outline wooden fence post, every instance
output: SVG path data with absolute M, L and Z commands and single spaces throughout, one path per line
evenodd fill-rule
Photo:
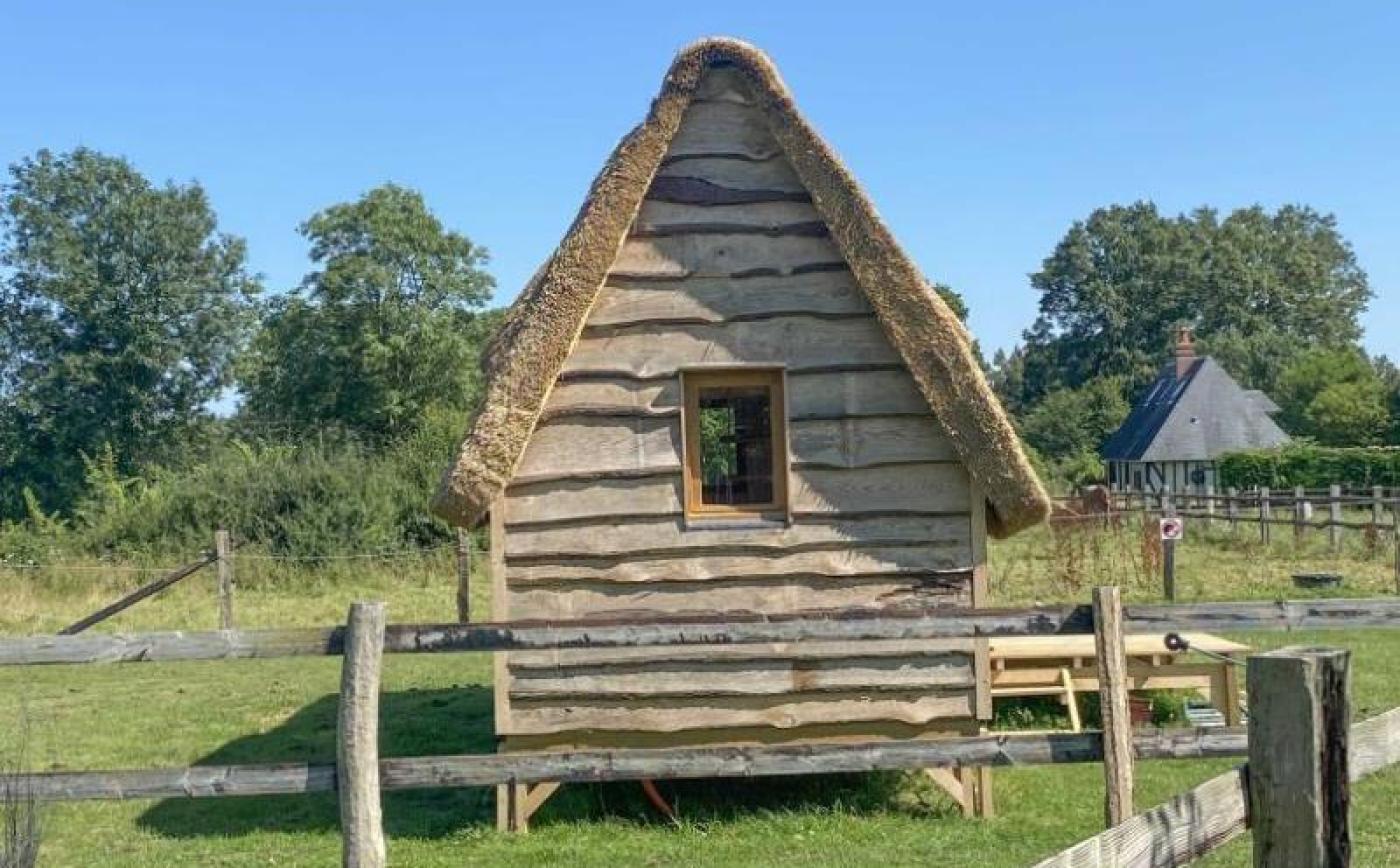
M 1206 518 L 1205 525 L 1207 529 L 1213 530 L 1216 511 L 1216 489 L 1213 481 L 1205 483 L 1205 506 Z
M 1339 552 L 1342 544 L 1342 525 L 1343 517 L 1341 497 L 1341 485 L 1335 483 L 1329 486 L 1329 547 L 1333 553 Z
M 1372 493 L 1372 523 L 1374 526 L 1374 530 L 1377 535 L 1381 533 L 1384 522 L 1385 505 L 1384 502 L 1384 490 L 1383 486 L 1373 486 Z
M 1133 815 L 1133 750 L 1121 598 L 1118 586 L 1096 587 L 1092 596 L 1098 676 L 1101 702 L 1105 788 L 1105 818 L 1108 827 L 1116 826 Z
M 1250 656 L 1247 674 L 1249 709 L 1249 797 L 1255 868 L 1343 868 L 1350 864 L 1348 733 L 1350 723 L 1348 650 L 1296 647 Z
M 1239 511 L 1238 496 L 1238 489 L 1235 487 L 1229 487 L 1227 491 L 1226 509 L 1229 528 L 1232 535 L 1238 532 Z
M 220 629 L 227 630 L 235 629 L 235 622 L 233 609 L 234 577 L 233 549 L 231 545 L 229 531 L 221 528 L 215 531 L 214 550 L 216 558 L 216 565 Z
M 1301 486 L 1295 486 L 1293 497 L 1293 527 L 1295 543 L 1301 541 L 1305 531 L 1307 502 L 1305 487 Z
M 1260 542 L 1266 545 L 1270 543 L 1271 537 L 1271 528 L 1270 524 L 1272 516 L 1270 487 L 1262 486 L 1258 489 L 1259 506 Z
M 1176 602 L 1176 539 L 1167 539 L 1161 541 L 1163 560 L 1163 596 L 1169 602 Z M 1178 514 L 1176 508 L 1169 497 L 1164 497 L 1163 517 L 1174 517 Z
M 471 622 L 471 591 L 472 543 L 470 534 L 465 528 L 457 528 L 455 549 L 457 577 L 457 591 L 456 598 L 458 623 L 467 623 Z
M 343 841 L 343 867 L 348 868 L 383 868 L 386 863 L 386 848 L 383 834 L 378 745 L 380 674 L 385 628 L 385 605 L 380 602 L 356 602 L 351 605 L 344 640 L 344 656 L 338 714 L 336 771 Z

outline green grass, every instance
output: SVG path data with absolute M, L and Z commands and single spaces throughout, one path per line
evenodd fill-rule
M 392 862 L 405 865 L 831 865 L 1024 865 L 1101 830 L 1102 782 L 1098 765 L 997 770 L 997 819 L 963 820 L 949 800 L 915 775 L 889 774 L 753 781 L 661 783 L 685 819 L 679 828 L 659 821 L 633 784 L 568 786 L 537 815 L 529 836 L 497 835 L 490 792 L 478 789 L 388 794 L 384 807 Z M 28 763 L 37 769 L 133 768 L 211 763 L 333 760 L 338 660 L 299 658 L 255 661 L 0 669 L 0 756 L 14 753 L 21 716 L 28 718 Z M 340 846 L 334 797 L 318 796 L 68 804 L 47 807 L 43 864 L 55 866 L 269 866 L 336 865 Z M 492 751 L 489 660 L 479 655 L 387 657 L 382 712 L 385 755 Z M 387 598 L 393 620 L 443 620 L 453 612 L 452 563 L 441 557 L 317 580 L 258 576 L 248 561 L 238 599 L 239 623 L 250 626 L 336 623 L 352 599 Z M 1184 596 L 1208 598 L 1302 596 L 1287 583 L 1287 574 L 1322 563 L 1347 574 L 1353 595 L 1387 592 L 1389 560 L 1354 549 L 1341 558 L 1280 542 L 1270 551 L 1194 537 L 1181 551 Z M 1152 597 L 1151 578 L 1126 574 L 1137 532 L 1107 535 L 1092 558 L 1077 562 L 1043 530 L 992 549 L 999 603 L 1085 598 L 1091 585 L 1118 577 L 1136 598 Z M 0 574 L 0 623 L 7 632 L 46 632 L 75 619 L 135 583 L 136 576 L 120 573 L 92 588 L 75 576 Z M 1358 631 L 1303 634 L 1250 634 L 1236 637 L 1261 648 L 1303 642 L 1354 648 L 1356 715 L 1362 718 L 1400 704 L 1400 632 Z M 1357 866 L 1400 865 L 1400 772 L 1390 770 L 1360 784 L 1353 795 Z M 216 619 L 211 575 L 203 575 L 114 619 L 111 629 L 210 628 Z M 1231 766 L 1229 762 L 1142 762 L 1137 774 L 1139 807 L 1153 805 Z M 1248 866 L 1248 843 L 1235 843 L 1205 862 L 1214 866 Z

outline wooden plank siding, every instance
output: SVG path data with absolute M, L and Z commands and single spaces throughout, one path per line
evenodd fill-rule
M 782 613 L 810 609 L 856 608 L 894 610 L 971 605 L 977 548 L 971 481 L 802 186 L 732 71 L 708 73 L 605 281 L 499 506 L 505 541 L 499 589 L 510 619 L 720 612 Z M 694 647 L 510 653 L 500 734 L 536 740 L 554 733 L 663 733 L 847 725 L 960 727 L 979 712 L 975 640 Z M 781 365 L 786 372 L 790 521 L 688 521 L 683 507 L 681 369 L 725 365 Z

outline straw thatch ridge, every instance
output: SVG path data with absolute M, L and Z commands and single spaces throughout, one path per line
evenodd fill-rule
M 476 525 L 511 478 L 554 382 L 573 346 L 704 71 L 713 64 L 731 65 L 745 75 L 763 114 L 873 306 L 890 341 L 905 360 L 936 418 L 941 422 L 973 479 L 988 499 L 988 531 L 1003 537 L 1045 519 L 1049 502 L 1021 447 L 1019 439 L 982 373 L 964 327 L 898 245 L 851 174 L 799 112 L 773 64 L 761 51 L 737 39 L 705 39 L 684 49 L 672 65 L 645 121 L 622 140 L 597 177 L 581 210 L 554 255 L 530 281 L 486 355 L 487 389 L 482 409 L 433 502 L 434 513 L 457 524 Z

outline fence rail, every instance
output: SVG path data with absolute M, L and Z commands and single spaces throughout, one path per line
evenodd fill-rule
M 857 641 L 887 639 L 944 639 L 1028 635 L 1094 633 L 1093 610 L 1088 604 L 1007 609 L 950 609 L 933 612 L 884 612 L 816 610 L 788 615 L 736 613 L 651 619 L 607 619 L 387 625 L 384 640 L 385 653 L 437 653 L 826 641 Z M 0 666 L 56 664 L 122 663 L 338 655 L 344 652 L 345 626 L 314 628 L 40 636 L 0 639 Z M 1124 605 L 1123 630 L 1128 633 L 1146 633 L 1400 627 L 1400 599 L 1319 599 L 1315 600 Z

